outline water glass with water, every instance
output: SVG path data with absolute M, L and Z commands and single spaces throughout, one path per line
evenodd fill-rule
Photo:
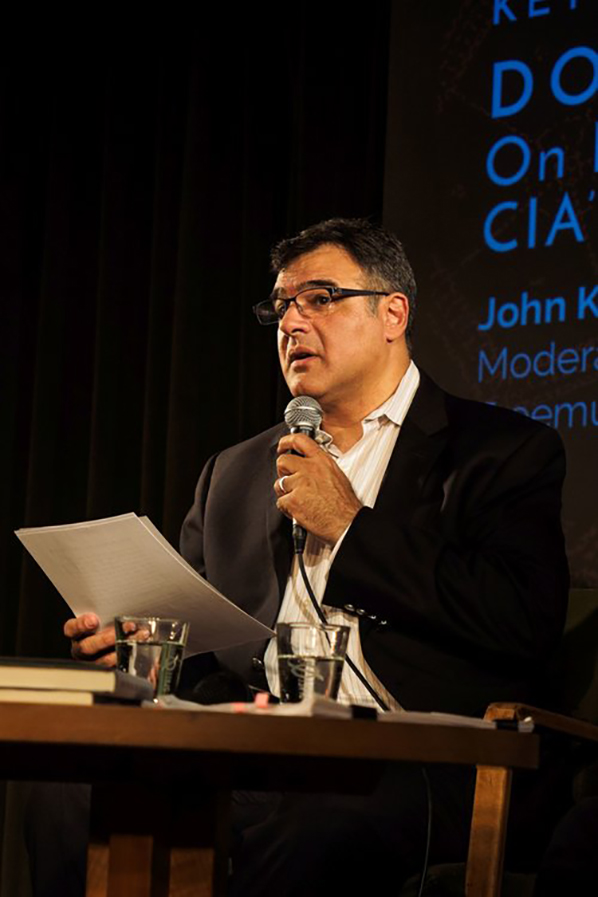
M 332 625 L 313 625 L 305 623 L 278 623 L 276 629 L 281 698 L 285 702 L 296 702 L 313 697 L 324 697 L 336 700 L 339 690 L 349 634 L 349 627 Z
M 179 620 L 148 616 L 118 615 L 115 620 L 117 669 L 147 679 L 153 684 L 156 697 L 174 692 L 178 684 L 189 627 L 189 623 Z

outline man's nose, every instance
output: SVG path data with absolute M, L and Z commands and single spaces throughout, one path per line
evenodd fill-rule
M 296 301 L 291 301 L 284 315 L 279 323 L 279 329 L 288 336 L 296 332 L 306 332 L 310 327 L 309 319 L 302 314 Z

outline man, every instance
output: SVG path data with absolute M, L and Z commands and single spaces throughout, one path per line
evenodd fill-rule
M 564 459 L 557 433 L 511 412 L 448 396 L 411 362 L 408 341 L 416 289 L 411 269 L 396 237 L 367 221 L 335 219 L 315 226 L 280 244 L 272 255 L 277 280 L 271 298 L 254 309 L 261 323 L 277 323 L 280 364 L 291 393 L 316 397 L 325 413 L 318 442 L 279 426 L 212 458 L 203 471 L 181 538 L 181 552 L 217 588 L 264 623 L 315 618 L 292 556 L 289 519 L 293 518 L 309 532 L 304 556 L 314 589 L 328 620 L 351 625 L 349 652 L 366 682 L 344 670 L 340 699 L 357 703 L 480 714 L 491 700 L 533 700 L 536 682 L 563 626 L 568 580 L 559 515 Z M 422 863 L 427 804 L 423 780 L 411 768 L 389 768 L 368 796 L 325 795 L 236 796 L 232 894 L 325 894 L 334 888 L 381 890 L 391 873 L 397 884 Z M 435 767 L 429 771 L 434 799 L 432 857 L 437 861 L 464 857 L 473 779 L 470 771 Z M 255 686 L 278 690 L 274 647 L 248 645 L 216 653 L 216 662 Z M 97 619 L 89 615 L 65 624 L 76 656 L 112 660 L 113 631 L 96 632 Z
M 277 276 L 272 317 L 278 321 L 278 347 L 282 369 L 293 395 L 312 394 L 324 408 L 323 430 L 334 440 L 327 452 L 303 435 L 286 435 L 282 425 L 211 459 L 200 479 L 194 505 L 184 524 L 181 543 L 183 554 L 221 590 L 266 624 L 297 616 L 294 602 L 305 606 L 295 564 L 291 569 L 291 539 L 278 510 L 300 522 L 310 534 L 305 554 L 327 615 L 359 623 L 360 645 L 371 670 L 403 707 L 481 714 L 490 700 L 533 698 L 535 680 L 562 630 L 568 580 L 559 516 L 564 460 L 558 434 L 515 413 L 446 395 L 410 362 L 407 337 L 415 289 L 412 272 L 397 238 L 368 222 L 333 220 L 311 228 L 275 249 L 273 258 Z M 221 661 L 258 685 L 260 652 L 250 645 L 219 654 Z M 362 295 L 325 294 L 316 307 L 301 300 L 325 288 L 363 290 Z M 343 472 L 347 468 L 359 484 L 356 491 Z

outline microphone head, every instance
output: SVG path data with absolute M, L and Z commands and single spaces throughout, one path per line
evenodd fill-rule
M 323 417 L 323 411 L 318 401 L 312 397 L 308 396 L 298 396 L 291 400 L 287 406 L 284 416 L 286 424 L 290 429 L 299 428 L 312 429 L 316 431 L 320 428 Z

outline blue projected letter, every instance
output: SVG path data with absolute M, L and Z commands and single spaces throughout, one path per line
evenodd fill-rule
M 565 192 L 551 228 L 545 243 L 546 246 L 551 246 L 557 234 L 563 230 L 573 230 L 577 242 L 583 242 L 584 238 L 569 196 L 567 192 Z
M 539 7 L 539 3 L 544 2 L 544 0 L 529 0 L 529 17 L 531 18 L 540 16 L 545 15 L 549 15 L 551 11 L 550 8 L 545 8 Z
M 522 138 L 514 135 L 510 135 L 502 138 L 495 143 L 488 155 L 486 167 L 488 177 L 495 183 L 502 186 L 510 185 L 520 180 L 528 171 L 531 157 L 531 153 L 527 144 Z M 519 169 L 513 175 L 505 177 L 500 175 L 496 172 L 494 163 L 496 155 L 500 149 L 508 145 L 515 145 L 521 149 L 522 159 Z
M 565 105 L 579 105 L 590 99 L 598 88 L 598 53 L 587 47 L 575 47 L 564 53 L 554 66 L 551 76 L 551 87 L 555 98 Z M 562 72 L 566 64 L 573 58 L 587 58 L 593 67 L 593 76 L 591 82 L 586 89 L 577 94 L 566 93 L 563 89 L 560 82 Z
M 533 77 L 530 68 L 523 62 L 516 60 L 507 60 L 493 64 L 492 101 L 492 118 L 505 117 L 517 113 L 529 102 L 533 89 Z M 509 105 L 503 105 L 502 98 L 503 72 L 510 71 L 519 73 L 523 80 L 523 88 L 519 99 Z
M 491 229 L 495 219 L 502 211 L 509 209 L 515 211 L 518 207 L 518 202 L 506 201 L 495 206 L 487 215 L 484 225 L 484 238 L 487 245 L 496 252 L 507 252 L 517 248 L 517 240 L 515 239 L 509 241 L 503 242 L 498 241 L 494 236 Z
M 549 150 L 540 152 L 538 166 L 539 180 L 543 182 L 546 178 L 546 162 L 552 157 L 554 157 L 556 162 L 556 178 L 559 179 L 564 176 L 565 160 L 565 155 L 563 147 L 554 146 Z
M 494 0 L 493 21 L 494 26 L 500 24 L 500 12 L 504 13 L 505 17 L 512 21 L 517 21 L 516 17 L 508 6 L 508 0 Z
M 478 381 L 482 383 L 485 378 L 485 370 L 487 371 L 489 378 L 498 374 L 504 381 L 507 376 L 507 350 L 504 346 L 498 355 L 494 364 L 489 359 L 484 350 L 480 350 L 479 356 L 478 375 Z
M 578 293 L 578 309 L 577 316 L 579 320 L 584 320 L 586 316 L 586 309 L 594 318 L 598 319 L 598 285 L 593 288 L 592 293 L 588 293 L 588 289 L 585 287 L 580 287 Z

